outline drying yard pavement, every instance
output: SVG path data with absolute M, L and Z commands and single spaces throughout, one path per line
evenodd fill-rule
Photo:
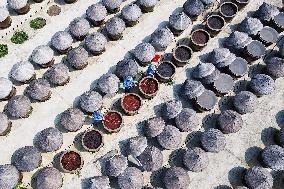
M 236 25 L 259 8 L 264 2 L 275 5 L 282 9 L 283 5 L 282 0 L 251 0 L 215 37 L 210 39 L 205 48 L 193 54 L 188 64 L 182 67 L 177 67 L 172 83 L 160 83 L 160 87 L 155 97 L 151 99 L 143 99 L 142 107 L 137 114 L 130 116 L 123 113 L 123 126 L 118 133 L 107 133 L 101 126 L 93 125 L 91 117 L 87 117 L 82 128 L 74 132 L 62 131 L 59 121 L 61 113 L 69 108 L 78 106 L 80 95 L 87 91 L 94 89 L 99 78 L 105 73 L 114 73 L 116 64 L 121 60 L 132 57 L 133 49 L 142 42 L 150 42 L 151 34 L 157 29 L 167 26 L 170 15 L 183 11 L 182 7 L 186 0 L 159 0 L 153 12 L 142 14 L 138 24 L 132 27 L 127 27 L 121 40 L 108 42 L 104 53 L 98 56 L 92 56 L 88 58 L 89 65 L 83 69 L 70 71 L 70 81 L 66 85 L 51 87 L 52 95 L 46 102 L 32 102 L 33 112 L 28 118 L 18 119 L 12 119 L 12 127 L 10 133 L 5 136 L 0 136 L 0 165 L 11 164 L 11 158 L 14 152 L 21 147 L 34 145 L 34 138 L 37 133 L 49 127 L 56 127 L 63 132 L 63 143 L 59 150 L 53 152 L 41 153 L 42 161 L 40 166 L 30 172 L 24 172 L 21 184 L 22 188 L 32 188 L 31 180 L 42 167 L 53 166 L 57 168 L 58 154 L 63 151 L 70 150 L 79 151 L 84 162 L 83 167 L 75 174 L 61 172 L 63 179 L 62 188 L 69 189 L 90 188 L 90 179 L 95 176 L 106 175 L 103 171 L 107 159 L 115 154 L 121 154 L 126 155 L 128 150 L 126 147 L 129 139 L 136 136 L 144 136 L 145 121 L 156 116 L 161 116 L 164 110 L 163 103 L 174 99 L 181 101 L 183 108 L 193 108 L 193 104 L 179 93 L 186 78 L 191 78 L 194 67 L 198 65 L 200 59 L 218 47 L 224 47 L 224 41 L 234 30 Z M 226 148 L 218 153 L 208 153 L 209 162 L 208 167 L 201 172 L 187 171 L 190 181 L 188 189 L 219 189 L 234 188 L 244 185 L 241 178 L 245 169 L 255 166 L 263 166 L 258 159 L 258 155 L 265 147 L 276 143 L 273 139 L 275 131 L 284 126 L 284 78 L 275 79 L 275 90 L 270 94 L 259 97 L 257 105 L 254 112 L 241 115 L 243 122 L 243 127 L 237 133 L 225 134 Z M 98 2 L 98 0 L 79 0 L 72 4 L 65 4 L 63 0 L 49 1 L 45 0 L 41 3 L 31 5 L 31 11 L 26 15 L 12 15 L 13 22 L 11 27 L 0 31 L 0 44 L 8 44 L 9 52 L 5 57 L 0 58 L 0 77 L 8 78 L 13 65 L 20 61 L 28 60 L 33 51 L 37 46 L 50 44 L 50 40 L 56 31 L 68 31 L 69 23 L 76 17 L 85 17 L 85 12 L 89 6 Z M 191 132 L 182 132 L 182 144 L 176 150 L 170 150 L 159 147 L 163 155 L 163 167 L 156 171 L 151 172 L 143 171 L 144 187 L 153 188 L 157 187 L 166 188 L 162 182 L 165 169 L 176 166 L 183 167 L 182 159 L 184 150 L 197 144 L 202 132 L 216 127 L 215 117 L 222 112 L 227 109 L 228 100 L 240 91 L 244 90 L 251 77 L 256 72 L 261 72 L 265 64 L 262 58 L 249 64 L 249 73 L 242 77 L 235 80 L 235 89 L 224 96 L 218 96 L 218 102 L 211 111 L 198 112 L 197 117 L 200 125 Z M 188 38 L 193 30 L 202 24 L 210 12 L 217 12 L 220 1 L 216 1 L 206 10 L 179 36 L 173 40 L 164 52 L 156 53 L 163 55 L 171 53 L 176 44 L 188 44 Z M 104 135 L 104 144 L 98 152 L 88 152 L 79 145 L 80 137 L 84 131 L 91 128 L 99 129 Z M 103 96 L 102 113 L 114 109 L 122 112 L 119 107 L 119 101 L 124 95 L 122 91 L 112 96 Z M 14 30 L 26 30 L 30 34 L 28 40 L 22 44 L 13 44 L 10 40 Z M 284 170 L 278 171 L 266 168 L 274 177 L 274 189 L 284 189 Z M 29 20 L 40 16 L 46 19 L 47 23 L 42 29 L 33 31 L 29 26 Z M 49 17 L 46 12 L 51 5 L 57 5 L 61 7 L 61 13 L 57 16 Z M 16 83 L 17 95 L 24 94 L 27 84 L 20 85 Z M 55 55 L 55 64 L 62 62 L 66 63 L 65 55 Z M 35 69 L 36 78 L 42 78 L 47 69 Z M 115 178 L 110 178 L 112 188 L 119 188 Z M 7 101 L 0 101 L 0 112 L 4 111 Z M 278 51 L 278 47 L 273 44 L 267 47 L 267 53 L 272 49 Z M 133 0 L 127 0 L 122 2 L 121 8 L 133 2 Z M 129 157 L 129 166 L 141 168 L 133 163 L 133 158 Z M 81 41 L 72 42 L 72 48 L 81 45 Z M 91 27 L 89 33 L 97 31 L 99 27 Z M 147 67 L 139 67 L 139 72 L 145 72 Z M 184 189 L 177 184 L 172 189 Z M 112 18 L 114 14 L 109 14 L 106 19 Z M 282 31 L 278 39 L 284 36 Z M 6 6 L 5 0 L 0 5 Z M 1 185 L 1 171 L 0 173 L 0 187 Z M 165 59 L 170 58 L 166 55 Z

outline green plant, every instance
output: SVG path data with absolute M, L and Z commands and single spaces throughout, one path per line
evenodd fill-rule
M 16 44 L 21 44 L 25 42 L 29 38 L 27 33 L 23 31 L 16 31 L 11 38 L 11 42 L 15 43 Z
M 34 29 L 39 29 L 43 28 L 46 24 L 46 20 L 44 18 L 38 17 L 30 21 L 30 27 Z
M 172 79 L 171 79 L 165 83 L 167 86 L 171 86 L 174 85 L 175 81 Z
M 81 173 L 82 172 L 78 171 L 74 173 L 78 176 L 76 177 L 81 177 Z
M 25 187 L 24 183 L 20 182 L 12 189 L 24 189 Z
M 0 58 L 1 58 L 7 55 L 8 53 L 8 46 L 5 44 L 0 44 Z

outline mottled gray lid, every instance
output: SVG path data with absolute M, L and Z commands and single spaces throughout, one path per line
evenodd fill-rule
M 226 134 L 231 133 L 235 133 L 237 132 L 243 127 L 244 123 L 242 118 L 240 114 L 232 110 L 226 110 L 219 115 L 217 120 L 218 126 L 221 131 Z
M 25 82 L 29 80 L 34 76 L 35 72 L 33 65 L 28 61 L 21 61 L 13 65 L 13 66 L 10 73 L 12 78 L 16 80 L 17 81 L 21 82 Z
M 284 57 L 284 42 L 281 46 L 280 44 L 279 51 L 279 53 L 283 59 Z
M 235 189 L 249 189 L 247 187 L 243 186 L 236 186 Z
M 267 65 L 266 70 L 267 68 L 267 71 L 271 76 L 276 78 L 283 77 L 284 77 L 284 59 L 278 57 L 274 57 L 270 59 L 269 59 L 266 65 Z
M 238 27 L 238 30 L 242 32 L 244 32 L 250 35 L 257 35 L 258 32 L 263 28 L 263 24 L 261 22 L 258 18 L 246 17 L 240 24 Z
M 173 100 L 166 102 L 163 107 L 163 114 L 166 119 L 172 119 L 174 118 L 180 113 L 182 109 L 182 105 L 181 101 L 177 100 Z
M 204 170 L 208 167 L 209 163 L 209 159 L 207 153 L 203 150 L 201 148 L 195 147 L 193 148 L 191 148 L 187 149 L 183 157 L 183 163 L 188 170 L 195 172 L 200 172 Z
M 156 117 L 149 119 L 146 123 L 144 129 L 145 135 L 150 138 L 156 137 L 158 135 L 164 130 L 165 125 L 165 121 L 160 117 Z
M 124 172 L 128 165 L 128 162 L 126 157 L 122 155 L 115 155 L 107 161 L 105 166 L 106 174 L 109 176 L 117 177 Z
M 51 167 L 44 167 L 37 173 L 35 178 L 36 184 L 36 188 L 41 189 L 58 189 L 62 187 L 63 181 L 63 177 L 60 172 L 60 171 L 55 168 Z
M 195 111 L 192 109 L 188 108 L 184 108 L 175 118 L 176 127 L 178 127 L 181 131 L 186 132 L 190 132 L 196 129 L 201 124 L 197 116 Z
M 108 20 L 105 25 L 106 27 L 106 31 L 109 33 L 107 34 L 114 35 L 118 35 L 122 34 L 126 27 L 125 22 L 120 18 L 116 16 L 117 17 L 114 17 Z
M 262 28 L 259 33 L 260 38 L 265 42 L 270 43 L 276 43 L 278 39 L 279 35 L 279 34 L 274 28 L 267 26 L 266 26 Z
M 88 49 L 93 52 L 99 52 L 105 49 L 106 43 L 107 45 L 107 40 L 105 36 L 102 33 L 96 32 L 93 33 L 87 36 L 85 40 L 85 44 L 87 48 Z
M 91 184 L 89 189 L 111 189 L 110 184 L 109 178 L 106 176 L 97 176 L 95 177 L 94 177 L 90 180 Z
M 147 141 L 146 137 L 140 136 L 135 136 L 137 137 L 133 137 L 129 139 L 128 144 L 128 149 L 129 154 L 133 155 L 135 157 L 139 156 L 146 148 L 147 146 Z
M 155 48 L 149 43 L 140 43 L 140 44 L 136 46 L 134 50 L 134 54 L 137 59 L 142 62 L 149 62 L 154 58 L 155 54 Z
M 276 86 L 275 87 L 275 82 L 270 76 L 263 74 L 257 74 L 251 79 L 250 86 L 254 93 L 256 93 L 258 95 L 266 95 L 270 94 L 275 90 Z
M 141 164 L 143 169 L 144 170 L 150 172 L 156 171 L 162 167 L 163 163 L 163 155 L 161 151 L 157 147 L 153 146 L 148 146 L 137 158 Z
M 243 48 L 247 46 L 247 45 L 251 43 L 252 39 L 252 38 L 248 36 L 249 35 L 243 32 L 235 31 L 233 32 L 232 32 L 228 38 L 227 38 L 225 42 L 228 47 L 238 50 Z
M 5 131 L 6 133 L 6 131 L 9 127 L 9 119 L 8 118 L 4 113 L 0 112 L 0 135 L 4 133 Z
M 7 0 L 8 6 L 13 9 L 17 10 L 23 8 L 28 4 L 28 0 Z
M 119 89 L 120 80 L 119 79 L 116 75 L 108 73 L 103 75 L 99 78 L 97 85 L 98 89 L 98 90 L 105 94 L 109 94 L 111 95 L 117 93 Z
M 260 20 L 265 21 L 269 21 L 275 16 L 279 13 L 279 9 L 275 5 L 269 4 L 265 2 L 263 2 L 263 3 L 256 12 L 256 14 Z
M 90 27 L 90 25 L 88 21 L 84 18 L 78 17 L 79 18 L 75 18 L 69 25 L 69 30 L 72 35 L 76 37 L 81 37 L 85 36 L 89 33 Z
M 239 77 L 240 76 L 244 76 L 248 71 L 248 62 L 244 59 L 240 57 L 236 57 L 236 59 L 229 65 L 229 69 L 231 73 L 235 76 Z
M 179 129 L 171 125 L 166 125 L 168 126 L 165 126 L 163 131 L 157 136 L 157 139 L 159 143 L 163 148 L 168 149 L 174 150 L 175 149 L 179 148 L 181 144 L 182 140 L 182 134 L 179 130 Z
M 142 172 L 138 169 L 134 167 L 127 167 L 125 171 L 120 175 L 118 177 L 118 186 L 122 189 L 138 189 L 142 188 L 144 184 L 144 180 Z
M 221 73 L 218 78 L 214 81 L 214 87 L 218 92 L 223 94 L 228 93 L 234 89 L 234 85 L 235 85 L 233 78 L 229 75 L 227 74 Z
M 164 184 L 166 188 L 167 189 L 172 189 L 176 188 L 183 189 L 188 189 L 190 182 L 190 178 L 188 174 L 183 168 L 179 167 L 170 167 L 165 173 L 163 180 Z
M 226 48 L 215 48 L 211 53 L 211 59 L 212 63 L 215 63 L 216 64 L 220 62 L 224 62 L 230 54 L 230 50 Z
M 199 81 L 188 79 L 187 78 L 183 84 L 183 94 L 185 94 L 187 98 L 191 99 L 195 99 L 196 98 L 202 94 L 204 92 L 205 88 L 200 81 Z
M 119 8 L 122 2 L 122 0 L 102 0 L 102 4 L 108 9 L 114 10 L 113 9 Z
M 46 45 L 42 45 L 40 46 L 39 46 L 33 50 L 31 57 L 32 61 L 33 62 L 37 64 L 42 65 L 49 63 L 51 61 L 52 61 L 54 54 L 53 50 L 48 46 Z
M 211 74 L 207 76 L 200 79 L 200 81 L 204 84 L 210 85 L 211 84 L 218 79 L 221 73 L 218 69 L 215 69 Z
M 161 29 L 157 29 L 151 36 L 151 43 L 153 46 L 157 51 L 161 51 L 168 47 L 171 42 L 173 41 L 174 37 L 172 32 L 167 28 L 159 28 Z
M 63 51 L 71 47 L 73 40 L 71 36 L 68 32 L 64 31 L 60 31 L 58 32 L 57 32 L 53 35 L 51 39 L 51 43 L 54 48 L 58 50 Z
M 196 103 L 200 106 L 200 108 L 207 110 L 209 110 L 213 109 L 215 105 L 216 105 L 218 100 L 215 94 L 215 93 L 210 90 L 205 90 L 201 95 L 197 97 Z
M 284 146 L 284 127 L 282 127 L 279 132 L 279 143 L 283 148 Z
M 32 107 L 31 108 L 31 103 L 28 97 L 21 95 L 17 95 L 19 96 L 13 96 L 8 102 L 6 106 L 6 109 L 10 116 L 17 118 L 20 118 L 27 117 L 30 112 Z
M 263 188 L 272 189 L 273 185 L 273 178 L 269 171 L 264 168 L 256 166 L 253 167 L 247 170 L 245 175 L 244 178 L 246 185 L 250 188 Z
M 121 14 L 122 18 L 128 21 L 137 21 L 140 17 L 142 14 L 141 10 L 138 5 L 134 4 L 131 4 L 126 6 L 122 9 Z
M 208 5 L 213 3 L 214 2 L 216 1 L 214 0 L 201 0 L 203 4 Z
M 41 79 L 33 80 L 30 84 L 26 89 L 27 94 L 33 99 L 36 100 L 41 100 L 45 99 L 51 95 L 51 88 L 49 82 L 45 79 L 39 78 Z
M 183 6 L 184 10 L 185 13 L 189 16 L 194 16 L 192 17 L 200 15 L 204 10 L 205 9 L 204 5 L 201 0 L 188 0 L 190 1 L 186 1 Z
M 7 97 L 11 92 L 13 88 L 13 85 L 11 81 L 3 77 L 0 77 L 0 99 L 3 99 Z
M 282 12 L 279 13 L 275 16 L 273 18 L 274 23 L 279 27 L 282 28 L 284 27 L 284 13 Z
M 201 79 L 199 78 L 203 78 L 212 74 L 216 68 L 215 67 L 212 63 L 206 63 L 200 62 L 194 69 L 192 74 L 194 78 Z
M 77 108 L 70 108 L 66 110 L 62 113 L 62 114 L 60 118 L 60 123 L 63 128 L 69 131 L 73 132 L 78 130 L 81 129 L 84 123 L 85 119 L 83 112 Z
M 242 91 L 236 95 L 233 99 L 233 104 L 237 112 L 242 114 L 249 113 L 253 112 L 255 109 L 258 103 L 258 100 L 256 96 L 252 93 L 248 91 Z
M 87 18 L 93 21 L 98 22 L 96 21 L 101 21 L 105 19 L 107 15 L 107 11 L 105 7 L 105 5 L 104 7 L 101 3 L 97 3 L 95 4 L 94 4 L 88 7 L 88 9 L 86 11 Z
M 0 165 L 0 188 L 3 189 L 11 189 L 15 187 L 19 183 L 20 179 L 20 174 L 18 170 L 12 165 L 8 165 L 9 164 L 5 165 Z
M 9 12 L 7 8 L 5 7 L 0 7 L 0 22 L 2 22 L 7 19 L 8 15 L 9 17 Z
M 116 67 L 116 75 L 121 79 L 123 79 L 129 76 L 133 77 L 134 78 L 138 73 L 138 65 L 136 61 L 132 59 L 125 59 L 127 60 L 123 60 L 118 63 Z
M 192 23 L 191 19 L 183 12 L 179 12 L 181 13 L 172 14 L 169 18 L 169 23 L 171 27 L 177 30 L 182 31 L 188 28 Z
M 138 0 L 137 3 L 142 6 L 145 7 L 152 7 L 156 5 L 158 1 L 156 0 Z
M 61 85 L 65 83 L 69 80 L 69 71 L 68 67 L 64 64 L 63 63 L 59 63 L 54 65 L 47 70 L 46 75 L 50 82 L 57 85 Z
M 35 145 L 40 151 L 49 152 L 55 151 L 59 149 L 62 146 L 63 142 L 63 135 L 58 129 L 53 127 L 49 127 L 39 132 L 35 137 L 34 141 Z
M 226 144 L 226 140 L 224 134 L 220 131 L 218 129 L 214 129 L 212 128 L 202 133 L 201 142 L 201 144 L 204 150 L 208 152 L 218 153 L 219 152 L 225 149 Z
M 229 49 L 225 48 L 215 48 L 211 53 L 211 61 L 216 67 L 221 68 L 228 66 L 233 62 L 236 58 L 235 54 L 231 53 Z
M 93 112 L 97 111 L 101 108 L 102 104 L 102 96 L 97 92 L 93 91 L 89 91 L 87 92 L 86 92 L 80 96 L 80 105 L 83 110 L 87 112 Z
M 85 67 L 88 63 L 88 53 L 85 48 L 84 48 L 80 46 L 78 47 L 73 49 L 68 52 L 67 56 L 67 60 L 69 64 L 73 67 L 77 69 L 83 67 Z
M 271 146 L 267 146 L 263 151 L 261 155 L 262 157 L 262 159 L 265 165 L 272 169 L 276 171 L 283 171 L 284 169 L 284 149 L 281 147 L 277 145 L 269 145 Z
M 248 44 L 246 48 L 246 52 L 251 56 L 256 58 L 260 58 L 265 55 L 266 47 L 261 42 L 257 40 L 252 40 L 254 41 L 250 41 L 252 42 Z
M 42 159 L 40 152 L 34 147 L 32 146 L 25 146 L 15 151 L 12 157 L 12 164 L 20 171 L 24 172 L 28 172 L 32 171 L 40 166 Z

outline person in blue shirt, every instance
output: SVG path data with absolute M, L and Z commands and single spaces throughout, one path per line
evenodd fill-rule
M 154 62 L 150 63 L 150 65 L 148 67 L 146 73 L 147 71 L 147 75 L 152 76 L 154 76 L 155 72 L 157 68 L 157 64 Z
M 123 81 L 123 89 L 126 89 L 124 90 L 129 91 L 136 86 L 137 82 L 138 81 L 136 81 L 130 76 L 126 77 Z
M 103 115 L 99 112 L 95 111 L 97 112 L 93 112 L 93 123 L 95 124 L 102 121 L 103 119 Z

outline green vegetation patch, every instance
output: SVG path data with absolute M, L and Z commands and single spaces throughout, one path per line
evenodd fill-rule
M 172 79 L 171 79 L 165 83 L 167 86 L 171 86 L 175 84 L 175 81 Z
M 34 29 L 39 29 L 43 28 L 46 24 L 46 20 L 45 19 L 41 17 L 38 17 L 30 21 L 30 27 Z
M 0 58 L 1 58 L 7 55 L 8 53 L 8 46 L 5 44 L 0 44 Z
M 17 44 L 21 44 L 25 42 L 27 40 L 28 40 L 29 37 L 27 33 L 23 31 L 16 31 L 11 38 L 11 42 Z
M 12 189 L 25 189 L 25 187 L 23 183 L 21 182 L 20 182 Z

